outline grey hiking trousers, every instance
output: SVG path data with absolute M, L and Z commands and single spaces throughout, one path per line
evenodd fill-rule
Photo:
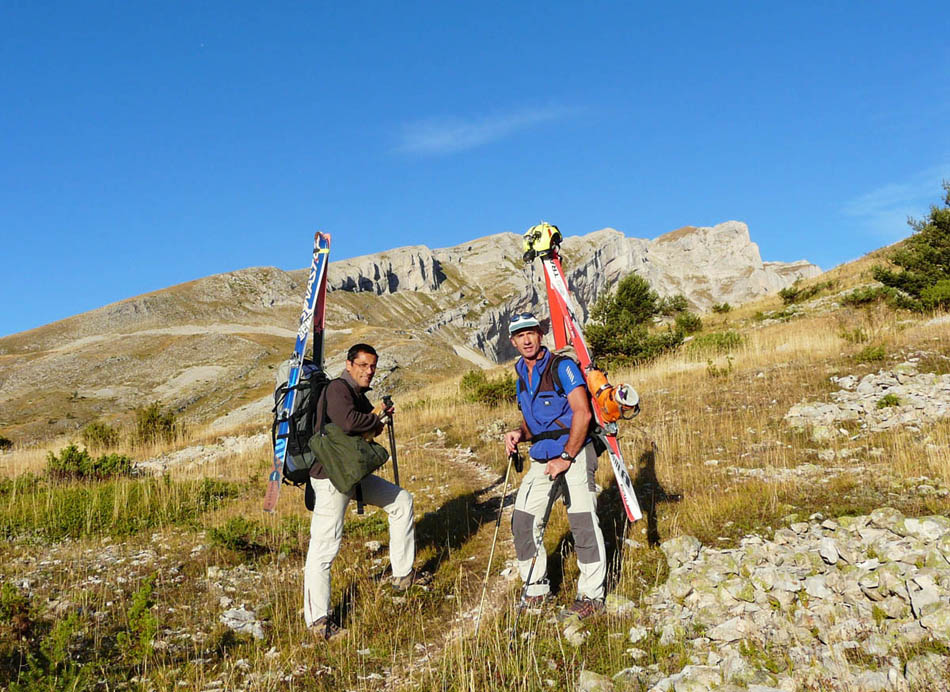
M 565 474 L 570 497 L 570 506 L 567 512 L 576 552 L 580 574 L 577 586 L 577 597 L 601 600 L 605 597 L 606 557 L 603 537 L 596 513 L 595 472 L 599 463 L 592 444 L 588 444 L 581 451 Z M 522 581 L 527 580 L 531 562 L 541 541 L 541 523 L 553 483 L 549 476 L 544 475 L 545 463 L 533 459 L 518 491 L 512 516 L 512 532 Z M 531 583 L 526 591 L 528 596 L 546 595 L 550 590 L 547 575 L 547 554 L 539 555 L 531 575 Z

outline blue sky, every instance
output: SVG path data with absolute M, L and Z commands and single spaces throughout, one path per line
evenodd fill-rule
M 766 260 L 810 259 L 826 269 L 907 235 L 906 215 L 920 216 L 941 199 L 940 179 L 950 178 L 950 20 L 942 2 L 532 3 L 25 2 L 0 2 L 0 222 L 3 252 L 1 335 L 18 332 L 121 299 L 210 274 L 265 264 L 291 270 L 307 265 L 313 230 L 331 231 L 335 259 L 413 244 L 443 247 L 500 231 L 521 232 L 541 218 L 556 223 L 570 236 L 612 226 L 632 236 L 652 238 L 684 225 L 713 225 L 733 218 L 747 223 Z

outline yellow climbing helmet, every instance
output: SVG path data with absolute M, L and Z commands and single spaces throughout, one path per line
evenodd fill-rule
M 557 248 L 563 239 L 558 227 L 543 221 L 528 229 L 523 235 L 523 260 L 528 263 L 538 256 L 544 257 L 553 249 Z

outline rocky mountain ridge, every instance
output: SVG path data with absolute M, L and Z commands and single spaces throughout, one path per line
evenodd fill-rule
M 623 277 L 634 272 L 644 276 L 661 296 L 684 293 L 694 309 L 705 312 L 718 302 L 742 303 L 821 273 L 820 268 L 808 262 L 764 262 L 744 223 L 731 220 L 713 227 L 684 227 L 651 241 L 628 237 L 611 227 L 582 236 L 566 237 L 562 246 L 566 277 L 583 318 L 587 318 L 589 306 Z M 473 321 L 470 309 L 444 315 L 436 328 L 452 324 L 470 331 L 469 346 L 497 363 L 515 357 L 502 328 L 511 313 L 528 308 L 536 309 L 543 292 L 543 275 L 538 264 L 522 264 L 520 235 L 504 232 L 454 247 L 432 250 L 424 246 L 413 246 L 331 263 L 330 290 L 392 294 L 408 290 L 432 294 L 453 292 L 455 280 L 482 290 L 483 298 L 503 292 L 502 302 L 488 300 L 489 308 Z M 471 294 L 462 289 L 455 295 L 461 301 Z
M 156 399 L 196 421 L 260 421 L 269 413 L 274 368 L 291 350 L 307 272 L 261 267 L 215 275 L 129 299 L 0 340 L 0 430 L 13 432 L 18 439 L 34 439 L 73 430 L 97 418 L 115 418 Z M 543 277 L 539 263 L 523 264 L 520 235 L 503 232 L 444 249 L 410 246 L 329 264 L 326 360 L 331 375 L 341 369 L 344 349 L 356 340 L 374 343 L 382 353 L 378 389 L 383 393 L 474 367 L 489 367 L 514 357 L 505 326 L 511 313 L 529 308 L 545 313 Z M 745 224 L 731 221 L 708 228 L 686 227 L 651 240 L 629 238 L 612 228 L 565 238 L 561 251 L 567 279 L 583 317 L 595 299 L 631 271 L 642 274 L 661 295 L 682 293 L 701 312 L 717 302 L 741 303 L 821 272 L 809 262 L 763 262 Z

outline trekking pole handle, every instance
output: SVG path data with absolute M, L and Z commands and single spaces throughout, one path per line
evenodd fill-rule
M 508 455 L 510 461 L 513 465 L 517 473 L 521 473 L 523 470 L 523 460 L 517 448 Z
M 393 470 L 394 481 L 396 486 L 400 486 L 395 437 L 392 416 L 388 415 L 386 423 L 388 428 L 390 448 Z M 394 404 L 390 395 L 384 395 L 382 398 L 383 403 L 386 408 L 392 408 Z

